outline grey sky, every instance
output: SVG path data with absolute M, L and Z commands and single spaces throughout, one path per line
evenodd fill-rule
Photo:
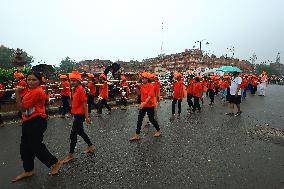
M 218 56 L 229 52 L 225 49 L 231 46 L 235 46 L 235 57 L 248 60 L 254 51 L 259 57 L 258 61 L 274 60 L 278 51 L 282 53 L 283 58 L 284 48 L 283 38 L 284 30 L 284 0 L 180 0 L 77 0 L 0 0 L 0 19 L 1 23 L 0 34 L 0 44 L 14 48 L 20 47 L 35 57 L 37 61 L 42 60 L 50 64 L 58 64 L 64 57 L 68 56 L 75 60 L 92 59 L 129 60 L 134 58 L 140 60 L 147 57 L 156 57 L 160 52 L 161 41 L 164 40 L 164 50 L 166 54 L 180 52 L 187 48 L 191 48 L 197 40 L 205 39 L 211 44 L 203 46 L 206 51 L 214 52 Z M 164 22 L 164 33 L 161 32 L 161 22 Z

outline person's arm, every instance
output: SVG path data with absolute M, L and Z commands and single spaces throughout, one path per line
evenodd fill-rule
M 140 104 L 138 109 L 140 110 L 141 109 L 148 103 L 151 98 L 151 96 L 148 96 L 146 100 Z
M 25 111 L 24 106 L 23 108 L 22 100 L 20 94 L 20 92 L 24 89 L 20 87 L 17 87 L 15 91 L 16 100 L 17 106 L 21 111 Z

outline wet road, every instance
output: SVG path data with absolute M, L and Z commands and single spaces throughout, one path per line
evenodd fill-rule
M 135 132 L 137 117 L 137 107 L 133 106 L 126 111 L 115 109 L 111 115 L 104 115 L 100 118 L 94 117 L 92 125 L 86 125 L 85 130 L 97 147 L 96 153 L 87 155 L 82 152 L 86 146 L 83 140 L 79 136 L 76 151 L 76 159 L 64 166 L 56 177 L 48 177 L 48 169 L 36 159 L 34 176 L 25 180 L 12 184 L 10 181 L 13 177 L 22 172 L 22 165 L 19 152 L 19 146 L 21 130 L 20 123 L 12 123 L 0 129 L 0 185 L 0 189 L 13 188 L 25 189 L 30 188 L 127 188 L 232 188 L 284 188 L 284 138 L 281 134 L 284 128 L 284 102 L 283 98 L 284 86 L 269 86 L 266 97 L 250 96 L 241 105 L 244 113 L 238 117 L 229 117 L 224 115 L 227 109 L 217 98 L 214 107 L 209 107 L 207 98 L 201 113 L 188 114 L 185 99 L 183 102 L 181 118 L 170 122 L 169 118 L 171 113 L 171 101 L 161 102 L 158 113 L 162 134 L 162 138 L 153 138 L 154 128 L 150 127 L 142 129 L 142 140 L 137 142 L 129 142 L 128 140 Z M 49 149 L 59 158 L 63 158 L 69 149 L 69 137 L 71 120 L 54 117 L 48 121 L 48 129 L 45 134 L 45 142 Z M 270 139 L 274 137 L 271 128 L 279 128 L 280 136 L 275 136 L 276 140 L 266 140 L 255 135 L 253 131 L 260 127 L 266 128 L 270 132 Z

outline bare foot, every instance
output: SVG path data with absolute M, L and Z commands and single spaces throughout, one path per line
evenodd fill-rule
M 72 160 L 74 159 L 74 157 L 72 153 L 68 153 L 68 155 L 64 158 L 62 162 L 64 163 L 62 164 L 67 163 Z
M 84 153 L 93 153 L 95 150 L 96 149 L 94 145 L 90 146 L 84 150 Z
M 136 141 L 141 139 L 139 135 L 137 134 L 136 134 L 129 140 L 132 141 Z
M 51 176 L 55 176 L 56 175 L 63 164 L 63 161 L 59 160 L 53 167 L 50 172 L 49 175 Z
M 154 137 L 160 137 L 161 135 L 161 131 L 156 131 L 154 135 Z
M 12 182 L 16 182 L 23 179 L 28 177 L 33 176 L 34 172 L 32 171 L 28 172 L 24 172 L 19 175 L 12 180 Z

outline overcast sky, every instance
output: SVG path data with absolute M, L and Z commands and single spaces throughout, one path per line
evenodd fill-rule
M 127 61 L 133 59 L 141 60 L 148 57 L 156 57 L 161 51 L 161 42 L 164 41 L 163 49 L 166 54 L 181 52 L 188 48 L 192 48 L 197 40 L 204 40 L 203 50 L 213 52 L 218 56 L 228 53 L 227 48 L 235 46 L 235 57 L 242 59 L 248 59 L 255 52 L 258 57 L 258 61 L 275 60 L 278 51 L 284 55 L 284 45 L 283 41 L 284 31 L 284 0 L 161 0 L 53 0 L 0 0 L 0 43 L 11 48 L 22 48 L 34 57 L 36 62 L 42 60 L 49 64 L 59 64 L 64 57 L 68 56 L 77 61 L 87 59 L 97 59 L 123 60 Z M 162 33 L 162 23 L 164 23 L 164 28 Z M 204 44 L 209 41 L 209 45 Z

